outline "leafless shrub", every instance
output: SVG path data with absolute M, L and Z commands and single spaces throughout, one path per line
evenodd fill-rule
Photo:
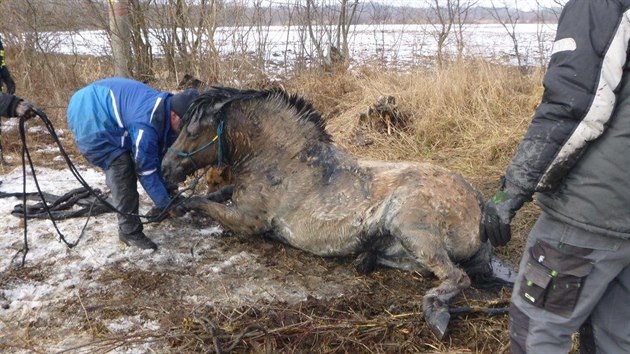
M 514 55 L 517 62 L 518 67 L 524 68 L 524 60 L 520 48 L 516 30 L 516 27 L 520 20 L 520 13 L 518 10 L 518 0 L 491 0 L 492 9 L 490 11 L 493 18 L 502 25 L 513 44 Z

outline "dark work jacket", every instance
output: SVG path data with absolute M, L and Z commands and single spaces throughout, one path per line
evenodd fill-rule
M 559 21 L 556 37 L 548 69 L 543 82 L 545 89 L 541 103 L 535 113 L 530 126 L 506 172 L 506 181 L 528 195 L 538 192 L 537 199 L 542 209 L 565 222 L 590 231 L 623 238 L 630 238 L 630 80 L 628 58 L 628 42 L 630 38 L 630 0 L 571 0 L 565 6 Z
M 15 111 L 18 104 L 23 100 L 16 96 L 9 94 L 4 93 L 0 93 L 0 116 L 5 117 L 16 117 L 16 113 Z

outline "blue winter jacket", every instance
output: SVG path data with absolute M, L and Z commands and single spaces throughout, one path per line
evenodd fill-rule
M 93 83 L 79 90 L 71 97 L 67 112 L 68 124 L 73 133 L 79 149 L 88 161 L 104 169 L 108 169 L 114 159 L 129 151 L 135 162 L 137 174 L 142 185 L 157 207 L 165 208 L 170 200 L 166 185 L 160 173 L 161 161 L 168 147 L 173 143 L 178 135 L 170 129 L 170 93 L 158 91 L 140 82 L 124 78 L 108 78 Z

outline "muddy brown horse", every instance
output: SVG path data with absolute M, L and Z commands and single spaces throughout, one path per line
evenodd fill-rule
M 423 296 L 423 313 L 429 325 L 440 338 L 445 334 L 449 320 L 448 301 L 471 284 L 469 275 L 491 273 L 489 244 L 481 243 L 478 236 L 478 226 L 480 215 L 480 195 L 463 177 L 444 168 L 427 163 L 369 161 L 356 158 L 336 147 L 325 129 L 325 122 L 311 104 L 296 95 L 289 95 L 281 90 L 262 91 L 213 88 L 194 101 L 184 119 L 181 133 L 165 157 L 162 166 L 163 176 L 171 182 L 181 182 L 193 171 L 206 165 L 230 164 L 234 184 L 231 204 L 216 203 L 204 197 L 193 197 L 185 204 L 190 208 L 200 211 L 235 233 L 247 235 L 265 235 L 320 256 L 362 255 L 378 264 L 437 276 L 441 283 Z

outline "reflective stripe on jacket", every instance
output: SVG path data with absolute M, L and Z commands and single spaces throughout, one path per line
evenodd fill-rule
M 527 193 L 539 192 L 538 201 L 543 209 L 571 224 L 590 230 L 626 238 L 630 238 L 630 167 L 630 134 L 630 130 L 629 90 L 621 90 L 629 80 L 627 73 L 627 55 L 630 38 L 630 0 L 571 0 L 565 6 L 559 21 L 554 47 L 544 82 L 545 91 L 528 130 L 506 173 L 506 179 Z

